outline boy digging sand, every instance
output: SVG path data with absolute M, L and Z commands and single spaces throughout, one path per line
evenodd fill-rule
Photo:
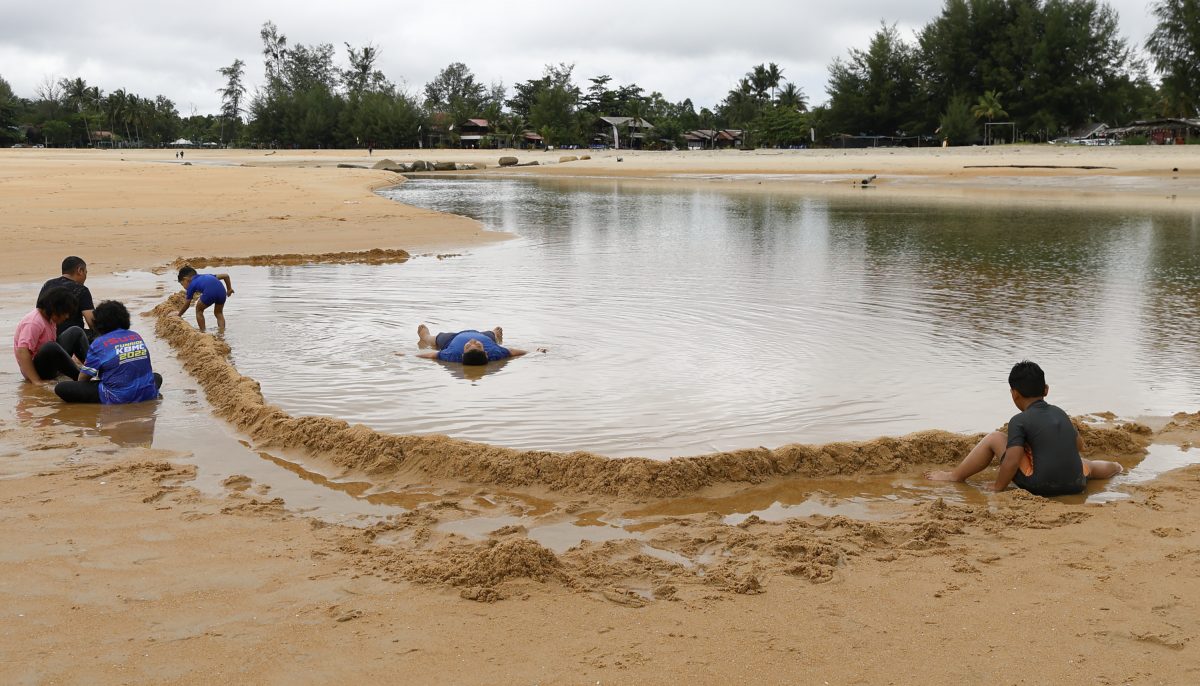
M 186 291 L 186 302 L 178 314 L 183 317 L 197 292 L 201 295 L 195 307 L 198 330 L 204 332 L 206 327 L 203 311 L 213 305 L 219 333 L 225 330 L 225 321 L 223 315 L 223 307 L 228 296 L 234 293 L 229 274 L 198 274 L 195 269 L 186 265 L 178 272 L 178 281 Z M 224 280 L 224 287 L 220 282 Z
M 1085 448 L 1082 439 L 1064 410 L 1045 402 L 1044 398 L 1048 393 L 1043 370 L 1034 362 L 1024 361 L 1013 366 L 1009 376 L 1010 391 L 1014 404 L 1022 411 L 1010 420 L 1007 434 L 999 431 L 988 434 L 952 471 L 927 471 L 926 479 L 961 482 L 988 467 L 994 457 L 1002 457 L 992 490 L 1002 492 L 1011 482 L 1032 493 L 1044 496 L 1077 494 L 1085 489 L 1087 479 L 1106 479 L 1123 472 L 1122 466 L 1115 462 L 1083 459 L 1079 453 Z

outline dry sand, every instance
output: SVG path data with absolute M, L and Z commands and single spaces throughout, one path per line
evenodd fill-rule
M 264 401 L 256 383 L 230 365 L 224 344 L 171 317 L 165 302 L 152 315 L 157 361 L 169 344 L 192 379 L 171 375 L 179 393 L 202 391 L 214 441 L 187 452 L 130 447 L 31 412 L 8 414 L 0 430 L 0 682 L 305 683 L 371 678 L 412 683 L 916 683 L 1194 683 L 1198 681 L 1200 467 L 1185 468 L 1125 489 L 1130 498 L 1102 504 L 1046 500 L 1016 491 L 986 496 L 972 486 L 950 487 L 955 498 L 878 507 L 873 520 L 824 515 L 732 524 L 704 506 L 822 479 L 912 478 L 927 464 L 952 462 L 976 438 L 933 431 L 860 443 L 748 450 L 658 462 L 508 450 L 445 438 L 387 436 L 331 418 L 293 418 Z M 469 220 L 394 205 L 368 192 L 397 179 L 388 172 L 331 168 L 339 162 L 371 163 L 357 152 L 189 153 L 190 167 L 161 162 L 172 153 L 0 151 L 0 203 L 6 211 L 0 269 L 8 282 L 29 283 L 48 277 L 63 253 L 82 252 L 95 272 L 161 268 L 181 258 L 218 255 L 220 264 L 306 259 L 388 261 L 491 239 Z M 868 171 L 889 177 L 880 194 L 992 199 L 1028 175 L 1012 168 L 956 181 L 963 166 L 994 163 L 1117 166 L 1115 170 L 1054 170 L 1050 189 L 1020 188 L 1032 201 L 1074 202 L 1100 185 L 1114 205 L 1145 208 L 1159 184 L 1171 184 L 1173 208 L 1188 212 L 1200 198 L 1200 145 L 1192 148 L 879 151 L 775 153 L 626 154 L 517 170 L 521 173 L 648 176 L 660 183 L 733 183 L 849 193 L 849 177 Z M 358 479 L 404 503 L 407 511 L 364 526 L 344 526 L 304 513 L 266 484 L 231 469 L 217 492 L 199 486 L 227 425 L 253 447 L 295 453 L 319 487 L 347 488 Z M 1184 451 L 1200 440 L 1200 412 L 1154 422 L 1081 424 L 1092 453 L 1136 464 L 1149 444 Z M 622 520 L 631 537 L 552 551 L 515 523 L 464 536 L 458 528 L 483 513 L 500 522 L 537 516 L 579 523 Z M 495 154 L 438 152 L 436 159 L 494 162 Z M 375 158 L 434 159 L 432 153 L 377 151 Z M 281 165 L 264 169 L 200 165 L 225 160 Z M 15 297 L 4 301 L 4 320 L 19 318 Z M 93 245 L 75 235 L 118 237 Z M 0 378 L 17 386 L 8 360 Z M 719 179 L 671 179 L 720 173 Z

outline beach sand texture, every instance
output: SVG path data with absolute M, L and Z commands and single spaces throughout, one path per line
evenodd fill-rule
M 212 456 L 202 444 L 189 452 L 120 446 L 66 424 L 8 417 L 0 429 L 0 596 L 8 612 L 0 640 L 0 674 L 5 682 L 325 682 L 360 678 L 447 683 L 657 683 L 666 678 L 701 683 L 947 683 L 1010 682 L 1189 683 L 1200 679 L 1197 648 L 1200 548 L 1197 466 L 1124 488 L 1130 498 L 1101 505 L 1052 501 L 1013 491 L 989 497 L 963 486 L 961 499 L 896 504 L 871 521 L 836 515 L 732 522 L 689 506 L 806 479 L 915 478 L 926 465 L 952 463 L 978 438 L 933 430 L 864 442 L 747 450 L 658 461 L 510 450 L 443 437 L 388 436 L 329 417 L 293 417 L 265 402 L 256 382 L 234 369 L 224 343 L 169 315 L 179 295 L 142 294 L 158 307 L 139 323 L 180 392 L 202 393 L 214 436 L 230 427 L 254 448 L 303 452 L 322 473 L 359 478 L 414 498 L 407 512 L 363 527 L 307 516 L 265 484 L 231 472 L 218 493 L 197 486 L 197 473 Z M 398 205 L 369 192 L 400 179 L 389 172 L 335 168 L 337 162 L 372 163 L 356 151 L 280 153 L 268 168 L 216 165 L 263 161 L 262 153 L 197 151 L 189 168 L 157 160 L 170 152 L 0 151 L 0 204 L 5 206 L 3 280 L 35 288 L 68 252 L 85 254 L 93 273 L 169 268 L 182 258 L 211 265 L 307 261 L 403 261 L 409 254 L 464 249 L 492 237 L 471 220 Z M 887 179 L 878 192 L 971 201 L 1019 192 L 1032 202 L 1075 203 L 1102 186 L 1106 202 L 1135 207 L 1161 202 L 1188 213 L 1200 206 L 1200 149 L 1019 149 L 1007 153 L 980 150 L 775 153 L 632 154 L 520 169 L 518 173 L 637 176 L 659 183 L 770 183 L 818 192 L 850 192 L 849 177 L 872 170 Z M 1082 427 L 1091 453 L 1137 462 L 1149 446 L 1181 452 L 1200 440 L 1200 412 L 1184 407 L 1177 416 L 1141 423 L 1092 416 Z M 570 522 L 624 515 L 638 538 L 589 542 L 562 551 L 536 541 L 517 523 L 466 536 L 454 527 L 486 511 L 497 521 L 532 512 Z M 956 179 L 967 164 L 1027 164 L 1118 167 L 1112 170 L 1053 170 L 1049 186 L 1015 187 L 1027 173 L 1008 167 Z M 435 151 L 438 159 L 494 163 L 495 154 Z M 431 159 L 434 151 L 376 151 L 375 158 Z

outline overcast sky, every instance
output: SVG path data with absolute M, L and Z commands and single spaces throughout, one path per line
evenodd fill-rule
M 255 0 L 180 3 L 155 0 L 98 3 L 63 0 L 43 9 L 9 7 L 0 22 L 0 74 L 20 96 L 32 98 L 45 77 L 81 77 L 106 92 L 121 88 L 142 96 L 167 95 L 183 115 L 215 113 L 220 105 L 215 91 L 223 82 L 216 70 L 240 57 L 247 65 L 248 90 L 263 82 L 259 27 L 271 19 L 292 44 L 333 43 L 339 67 L 346 65 L 344 42 L 356 46 L 372 44 L 381 49 L 380 67 L 389 79 L 415 94 L 442 68 L 453 61 L 465 62 L 483 83 L 503 82 L 507 86 L 540 76 L 546 63 L 575 63 L 576 82 L 585 88 L 589 77 L 609 73 L 617 86 L 633 82 L 674 102 L 690 96 L 697 108 L 715 105 L 753 64 L 774 61 L 783 68 L 785 80 L 801 86 L 813 104 L 824 102 L 828 63 L 852 47 L 864 48 L 881 20 L 896 24 L 906 39 L 940 12 L 943 0 L 877 0 L 798 2 L 791 0 L 752 0 L 713 2 L 527 0 L 519 3 L 468 3 L 365 0 L 277 3 Z M 1111 0 L 1129 44 L 1140 46 L 1154 23 L 1147 10 L 1148 0 Z

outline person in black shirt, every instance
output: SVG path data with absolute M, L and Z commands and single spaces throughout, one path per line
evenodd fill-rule
M 90 290 L 84 285 L 87 278 L 87 266 L 84 260 L 76 256 L 69 256 L 62 261 L 62 275 L 46 281 L 39 293 L 39 300 L 49 289 L 57 287 L 64 288 L 73 295 L 78 304 L 77 310 L 67 319 L 58 325 L 57 333 L 60 337 L 68 329 L 75 326 L 85 329 L 90 340 L 95 337 L 92 329 L 94 325 L 94 307 Z
M 1106 479 L 1121 473 L 1123 469 L 1118 462 L 1083 459 L 1080 453 L 1085 447 L 1081 437 L 1067 414 L 1062 409 L 1044 402 L 1049 390 L 1043 371 L 1033 362 L 1023 361 L 1013 367 L 1009 376 L 1010 391 L 1013 402 L 1022 411 L 1009 421 L 1007 432 L 998 431 L 987 435 L 952 471 L 927 471 L 926 479 L 961 482 L 988 467 L 996 456 L 1002 458 L 992 487 L 994 491 L 1004 490 L 1010 482 L 1034 494 L 1046 496 L 1080 493 L 1085 489 L 1087 479 Z

